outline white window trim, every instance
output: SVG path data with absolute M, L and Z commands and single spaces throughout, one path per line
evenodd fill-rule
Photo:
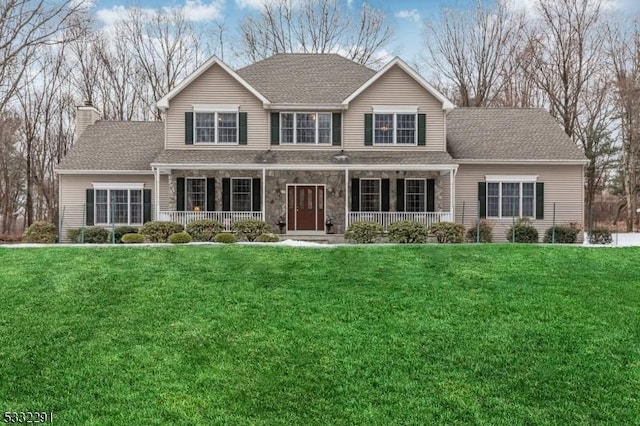
M 373 105 L 372 108 L 374 114 L 388 114 L 392 113 L 409 114 L 417 114 L 419 106 L 400 106 L 378 105 Z
M 395 110 L 393 111 L 374 111 L 372 118 L 372 122 L 373 130 L 372 128 L 373 138 L 373 145 L 378 146 L 418 146 L 418 120 L 417 107 L 415 112 L 409 111 L 407 112 Z M 397 133 L 398 129 L 397 122 L 397 114 L 408 115 L 415 114 L 414 124 L 415 122 L 414 135 L 414 143 L 410 144 L 406 143 L 397 143 Z M 382 143 L 376 142 L 376 115 L 393 115 L 393 143 Z
M 382 202 L 382 191 L 381 178 L 360 178 L 359 183 L 360 188 L 359 189 L 360 206 L 359 211 L 364 213 L 371 212 L 381 212 Z M 363 197 L 362 185 L 363 181 L 375 181 L 379 181 L 378 190 L 378 210 L 368 210 L 366 211 L 362 209 L 363 203 L 362 195 Z
M 97 198 L 94 192 L 94 226 L 139 226 L 144 224 L 144 191 L 143 184 L 133 184 L 137 186 L 142 185 L 138 187 L 118 187 L 124 184 L 116 184 L 115 187 L 104 187 L 102 183 L 97 186 L 94 184 L 94 190 L 102 190 L 107 191 L 107 200 L 106 204 L 107 208 L 107 223 L 102 223 L 97 221 Z M 111 223 L 111 190 L 127 190 L 127 216 L 128 220 L 127 223 Z M 131 190 L 137 190 L 141 191 L 141 222 L 137 223 L 131 222 Z
M 192 106 L 194 112 L 219 112 L 228 113 L 239 112 L 239 105 L 214 104 L 194 104 Z
M 500 182 L 510 183 L 527 182 L 537 182 L 538 175 L 485 175 L 486 182 L 493 182 L 491 183 Z
M 281 145 L 294 145 L 309 146 L 313 145 L 328 146 L 332 146 L 333 124 L 333 116 L 332 112 L 315 112 L 293 111 L 283 111 L 279 113 L 279 141 Z M 315 139 L 314 143 L 297 143 L 297 114 L 313 114 L 316 116 L 315 121 Z M 282 125 L 282 114 L 293 114 L 293 142 L 283 142 L 282 133 L 283 126 Z M 325 143 L 319 143 L 319 114 L 329 115 L 330 117 L 329 124 L 330 122 L 329 133 L 329 142 Z
M 253 178 L 247 177 L 232 177 L 230 183 L 230 211 L 234 212 L 236 210 L 233 210 L 234 204 L 234 198 L 233 181 L 242 179 L 249 180 L 250 182 L 249 189 L 250 187 L 250 198 L 251 208 L 247 211 L 252 212 L 253 210 Z
M 239 113 L 238 109 L 226 109 L 225 111 L 224 105 L 220 105 L 221 109 L 209 108 L 210 107 L 216 107 L 216 105 L 194 105 L 193 129 L 193 144 L 196 145 L 225 145 L 223 146 L 239 145 L 239 136 L 240 132 L 239 121 Z M 235 113 L 236 119 L 236 138 L 235 142 L 219 142 L 218 139 L 219 128 L 218 123 L 218 113 Z M 198 142 L 197 139 L 197 125 L 196 127 L 197 119 L 196 114 L 200 113 L 214 113 L 214 142 Z M 201 107 L 198 109 L 195 107 Z
M 205 190 L 204 195 L 205 195 L 204 200 L 205 205 L 203 206 L 199 206 L 201 207 L 200 211 L 207 211 L 207 201 L 208 197 L 207 188 L 207 177 L 203 176 L 197 176 L 195 177 L 185 177 L 184 199 L 184 203 L 185 211 L 194 211 L 192 210 L 187 210 L 188 200 L 188 194 L 187 187 L 188 189 L 187 181 L 190 180 L 202 180 L 206 181 L 204 186 Z
M 407 190 L 408 188 L 407 181 L 423 181 L 424 183 L 424 210 L 421 212 L 427 212 L 428 189 L 427 184 L 427 179 L 425 178 L 405 178 L 404 193 L 404 212 L 409 212 L 407 206 L 407 194 L 408 196 Z M 420 212 L 415 212 L 418 213 L 422 213 Z
M 486 213 L 486 218 L 499 219 L 503 219 L 524 218 L 535 219 L 536 211 L 537 193 L 537 189 L 535 184 L 536 180 L 510 181 L 487 180 L 486 183 L 498 183 L 498 216 L 490 216 L 488 213 L 488 203 L 489 195 L 488 186 L 487 186 L 485 199 Z M 519 197 L 518 216 L 503 216 L 502 211 L 502 187 L 504 183 L 519 184 Z M 523 183 L 534 183 L 533 188 L 533 195 L 532 216 L 523 216 Z
M 115 190 L 122 189 L 144 189 L 144 183 L 119 183 L 97 182 L 93 182 L 92 185 L 94 189 L 117 189 Z

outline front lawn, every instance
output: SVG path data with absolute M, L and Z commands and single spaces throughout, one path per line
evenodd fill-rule
M 5 411 L 54 411 L 54 424 L 301 424 L 637 424 L 640 412 L 640 248 L 594 249 L 571 247 L 495 245 L 341 247 L 325 249 L 243 246 L 199 246 L 163 248 L 53 248 L 0 250 L 0 415 Z

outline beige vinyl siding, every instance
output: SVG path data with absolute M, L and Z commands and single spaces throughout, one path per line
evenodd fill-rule
M 167 111 L 165 132 L 166 136 L 165 145 L 167 149 L 215 149 L 219 147 L 223 149 L 268 149 L 270 132 L 268 111 L 264 110 L 262 102 L 226 72 L 219 65 L 213 65 L 171 100 Z M 248 141 L 247 145 L 185 145 L 185 112 L 192 111 L 194 104 L 214 104 L 239 105 L 239 112 L 247 112 L 247 127 Z
M 343 145 L 345 150 L 361 150 L 365 147 L 364 143 L 364 114 L 372 112 L 372 105 L 383 105 L 418 106 L 418 113 L 426 114 L 426 150 L 445 151 L 445 117 L 441 102 L 434 97 L 398 66 L 394 66 L 351 102 L 343 117 Z M 373 145 L 365 148 L 373 150 L 406 150 L 425 149 L 421 146 L 379 146 Z
M 152 174 L 144 175 L 59 175 L 59 202 L 60 220 L 62 227 L 62 242 L 68 242 L 67 235 L 67 230 L 71 228 L 77 228 L 83 226 L 84 220 L 86 196 L 86 189 L 92 188 L 92 183 L 102 182 L 107 183 L 144 183 L 144 189 L 152 189 L 152 218 L 155 217 L 155 207 L 154 178 Z M 160 205 L 161 209 L 168 209 L 169 200 L 168 175 L 160 175 Z
M 456 180 L 456 204 L 455 208 L 456 222 L 461 223 L 468 228 L 474 224 L 477 216 L 478 182 L 485 182 L 485 175 L 534 175 L 538 177 L 536 181 L 544 183 L 544 220 L 532 220 L 538 230 L 541 242 L 547 229 L 552 226 L 553 218 L 553 203 L 556 203 L 556 224 L 565 224 L 573 222 L 582 225 L 584 214 L 583 166 L 579 165 L 476 165 L 460 164 Z M 506 241 L 505 233 L 512 223 L 512 218 L 497 219 L 493 218 L 487 218 L 494 226 L 493 231 L 494 241 Z M 463 202 L 465 213 L 464 223 L 462 222 Z

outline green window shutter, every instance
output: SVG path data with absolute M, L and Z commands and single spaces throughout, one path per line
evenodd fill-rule
M 276 112 L 272 112 L 274 113 L 271 113 L 271 145 L 279 145 L 280 141 L 280 114 Z
M 396 184 L 396 211 L 399 212 L 403 212 L 405 209 L 405 198 L 404 200 L 405 192 L 405 180 L 403 179 L 397 179 Z
M 192 145 L 194 140 L 193 133 L 194 129 L 193 127 L 194 113 L 192 112 L 185 112 L 185 144 L 190 145 Z
M 178 177 L 176 180 L 176 211 L 185 211 L 185 177 Z
M 536 219 L 544 219 L 544 183 L 538 182 L 536 185 Z
M 247 113 L 245 112 L 240 112 L 239 115 L 239 144 L 242 145 L 247 145 Z
M 486 182 L 478 182 L 478 199 L 479 217 L 482 218 L 486 218 Z
M 426 146 L 426 115 L 424 114 L 418 114 L 418 146 Z
M 206 206 L 207 211 L 215 211 L 215 178 L 207 178 L 206 183 L 207 198 L 206 203 L 207 208 Z
M 357 212 L 360 210 L 359 201 L 360 201 L 359 196 L 359 189 L 360 191 L 359 183 L 359 179 L 357 178 L 352 178 L 351 181 L 351 211 L 353 212 Z
M 426 183 L 427 199 L 427 203 L 426 207 L 428 212 L 434 212 L 435 210 L 435 179 L 427 179 Z
M 372 146 L 373 144 L 373 114 L 368 113 L 370 114 L 365 114 L 364 121 L 364 132 L 365 138 L 364 142 L 365 146 Z
M 252 183 L 252 211 L 261 211 L 261 178 L 253 178 Z
M 143 192 L 143 223 L 145 223 L 149 221 L 151 221 L 152 211 L 151 190 L 149 189 L 144 189 Z
M 389 179 L 382 179 L 381 182 L 381 211 L 386 212 L 390 211 L 389 194 Z
M 85 214 L 86 218 L 85 223 L 88 226 L 94 226 L 94 189 L 86 189 L 86 197 Z
M 341 146 L 341 136 L 342 132 L 341 123 L 342 113 L 332 113 L 332 133 L 333 131 L 332 140 L 332 146 Z
M 222 193 L 222 210 L 225 211 L 231 211 L 231 179 L 229 178 L 223 178 L 222 181 L 223 192 Z

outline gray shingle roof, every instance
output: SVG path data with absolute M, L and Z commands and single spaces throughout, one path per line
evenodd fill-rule
M 277 54 L 273 56 L 238 70 L 237 73 L 272 103 L 309 104 L 340 103 L 376 73 L 375 71 L 336 54 Z
M 79 140 L 59 165 L 57 169 L 72 170 L 150 170 L 150 163 L 164 147 L 164 123 L 160 122 L 106 121 L 98 121 L 93 125 L 89 126 L 82 135 Z
M 380 165 L 393 164 L 416 165 L 439 164 L 453 164 L 454 162 L 449 154 L 442 152 L 414 151 L 408 152 L 372 151 L 355 151 L 343 152 L 336 150 L 299 150 L 295 151 L 273 150 L 269 151 L 257 150 L 163 150 L 152 163 L 157 164 L 247 164 L 256 165 L 283 164 L 346 165 Z
M 498 108 L 459 108 L 452 111 L 447 117 L 447 143 L 448 151 L 454 159 L 491 160 L 586 160 L 585 156 L 563 131 L 559 125 L 548 112 L 542 109 Z

